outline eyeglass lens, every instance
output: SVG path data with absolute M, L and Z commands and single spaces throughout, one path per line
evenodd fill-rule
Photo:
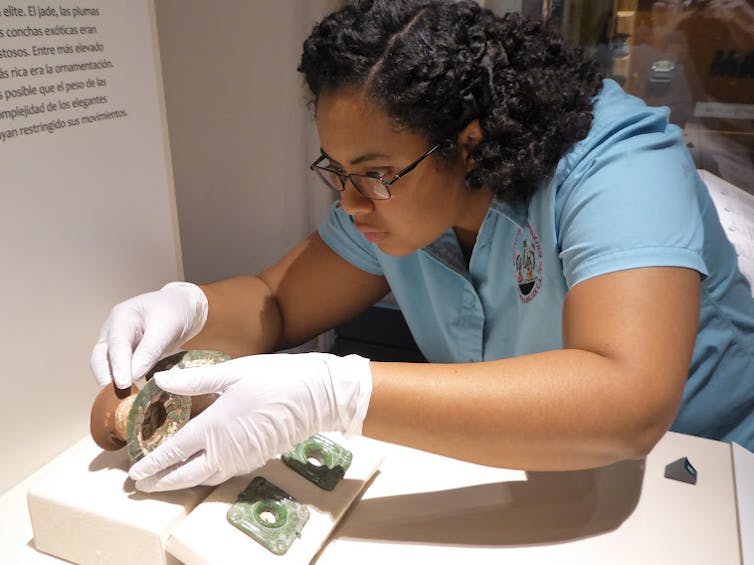
M 349 177 L 361 194 L 362 194 L 371 199 L 386 199 L 390 198 L 390 193 L 383 183 L 377 179 L 365 176 L 352 175 Z
M 317 167 L 313 168 L 317 174 L 328 187 L 336 191 L 340 192 L 344 190 L 344 186 L 345 178 L 333 171 Z
M 324 181 L 327 186 L 341 193 L 345 188 L 346 179 L 349 179 L 357 190 L 363 195 L 371 199 L 386 199 L 390 198 L 390 194 L 388 190 L 380 180 L 366 176 L 356 175 L 343 176 L 331 170 L 320 168 L 315 168 L 316 173 Z

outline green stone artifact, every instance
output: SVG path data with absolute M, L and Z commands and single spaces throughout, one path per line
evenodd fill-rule
M 220 363 L 230 360 L 230 356 L 222 352 L 211 350 L 191 350 L 189 351 L 182 351 L 162 359 L 155 364 L 145 376 L 146 380 L 150 380 L 156 372 L 168 370 L 174 367 L 182 368 L 188 368 Z
M 257 476 L 251 482 L 238 496 L 236 501 L 227 512 L 227 520 L 234 526 L 255 540 L 274 554 L 284 555 L 299 536 L 309 517 L 309 511 L 307 507 L 296 500 L 290 495 L 261 476 Z
M 132 463 L 138 461 L 172 435 L 186 423 L 189 419 L 191 408 L 191 397 L 172 394 L 164 391 L 158 387 L 154 380 L 149 380 L 136 396 L 128 416 L 126 436 L 129 458 Z
M 296 445 L 290 450 L 282 455 L 283 462 L 288 466 L 322 489 L 330 491 L 334 489 L 349 467 L 352 460 L 352 453 L 323 435 L 316 434 Z
M 159 361 L 148 373 L 146 383 L 133 400 L 128 414 L 125 438 L 131 463 L 136 462 L 169 438 L 187 422 L 192 414 L 192 397 L 172 394 L 160 389 L 152 378 L 155 373 L 176 367 L 181 369 L 219 363 L 231 359 L 228 355 L 216 351 L 202 350 L 195 350 L 175 354 Z M 195 402 L 198 397 L 193 397 Z

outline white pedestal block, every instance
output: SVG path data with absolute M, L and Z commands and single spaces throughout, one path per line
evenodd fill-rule
M 347 440 L 341 436 L 333 434 L 323 434 L 353 453 L 353 460 L 344 477 L 332 491 L 324 491 L 288 467 L 279 459 L 274 459 L 252 474 L 235 478 L 221 485 L 190 513 L 188 517 L 175 527 L 167 544 L 167 550 L 188 565 L 224 564 L 309 563 L 325 543 L 334 528 L 377 470 L 384 457 L 374 443 L 359 437 Z M 284 555 L 275 555 L 227 521 L 226 514 L 239 495 L 255 476 L 262 476 L 308 507 L 310 516 L 301 533 Z
M 201 487 L 166 493 L 141 493 L 135 490 L 133 481 L 128 478 L 127 472 L 129 465 L 126 451 L 103 452 L 88 436 L 55 459 L 40 471 L 28 491 L 28 506 L 34 533 L 34 544 L 38 550 L 80 564 L 128 564 L 157 565 L 176 563 L 175 559 L 165 552 L 164 545 L 171 529 L 211 492 L 212 487 Z

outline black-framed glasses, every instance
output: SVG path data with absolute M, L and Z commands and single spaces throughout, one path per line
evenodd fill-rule
M 389 180 L 385 180 L 379 173 L 355 174 L 347 174 L 331 166 L 323 166 L 319 164 L 328 157 L 324 152 L 310 165 L 310 169 L 315 172 L 327 187 L 338 192 L 344 192 L 347 180 L 349 180 L 359 193 L 372 200 L 386 200 L 391 198 L 390 186 L 415 168 L 427 157 L 441 146 L 437 143 L 417 159 L 401 170 Z

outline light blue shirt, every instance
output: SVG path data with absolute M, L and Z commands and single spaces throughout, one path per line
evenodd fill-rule
M 637 98 L 625 94 L 615 82 L 607 79 L 595 102 L 591 132 L 561 159 L 553 176 L 526 204 L 510 204 L 494 199 L 480 228 L 468 267 L 452 228 L 429 246 L 401 258 L 386 255 L 354 228 L 351 218 L 335 206 L 318 232 L 329 247 L 359 269 L 386 277 L 422 353 L 430 362 L 477 362 L 562 348 L 561 320 L 564 297 L 569 288 L 590 277 L 630 268 L 668 266 L 692 268 L 703 275 L 700 323 L 690 373 L 673 431 L 736 442 L 754 450 L 754 304 L 748 284 L 738 269 L 735 251 L 725 236 L 712 201 L 687 152 L 681 130 L 668 122 L 668 108 L 650 108 Z

